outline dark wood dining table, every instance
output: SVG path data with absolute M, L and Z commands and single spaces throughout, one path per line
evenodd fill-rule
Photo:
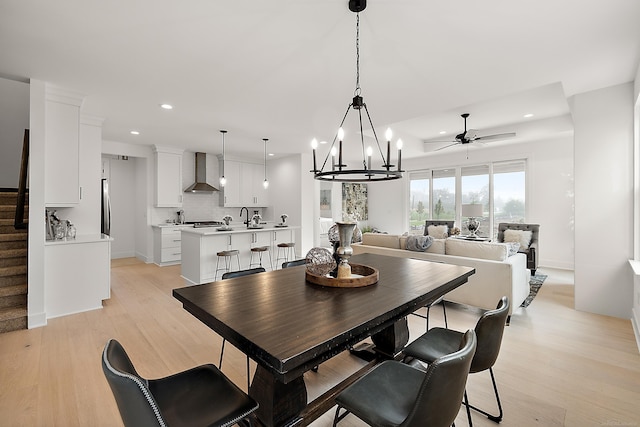
M 359 254 L 351 258 L 350 262 L 374 267 L 380 271 L 377 284 L 356 288 L 338 288 L 316 285 L 305 281 L 305 266 L 294 267 L 172 290 L 173 294 L 183 305 L 185 309 L 256 362 L 257 368 L 248 393 L 261 404 L 256 414 L 259 422 L 264 426 L 307 425 L 332 406 L 334 395 L 365 372 L 356 373 L 312 402 L 307 402 L 307 392 L 302 374 L 371 336 L 379 359 L 394 357 L 404 348 L 409 338 L 406 316 L 432 302 L 453 289 L 467 282 L 469 276 L 476 272 L 473 268 L 414 259 L 368 254 Z

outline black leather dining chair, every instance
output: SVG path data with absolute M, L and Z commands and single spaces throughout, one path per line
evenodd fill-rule
M 478 342 L 477 349 L 470 368 L 470 373 L 476 373 L 489 370 L 499 412 L 497 416 L 469 404 L 466 390 L 464 394 L 464 403 L 467 408 L 468 424 L 472 425 L 470 409 L 476 410 L 495 422 L 500 422 L 504 416 L 493 371 L 493 367 L 497 359 L 501 345 L 504 330 L 509 310 L 510 303 L 508 297 L 503 296 L 499 302 L 496 309 L 485 312 L 478 321 L 475 327 Z M 407 346 L 403 351 L 406 360 L 414 358 L 427 363 L 431 363 L 443 355 L 455 350 L 463 332 L 441 328 L 432 328 Z
M 249 275 L 266 272 L 265 268 L 261 267 L 256 267 L 256 268 L 227 272 L 222 275 L 222 279 L 228 279 L 246 276 Z M 246 359 L 247 385 L 247 392 L 249 391 L 250 385 L 250 364 L 249 357 L 247 354 Z M 221 349 L 220 358 L 218 368 L 222 370 L 222 366 L 224 351 L 226 340 L 227 339 L 223 338 Z
M 102 356 L 102 368 L 116 401 L 123 422 L 126 427 L 191 426 L 230 426 L 236 424 L 252 426 L 251 414 L 258 408 L 258 403 L 242 391 L 212 364 L 202 365 L 164 378 L 148 380 L 139 375 L 121 344 L 116 339 L 110 339 L 105 346 Z
M 297 260 L 285 262 L 282 264 L 282 268 L 286 268 L 303 265 L 306 265 L 306 259 L 299 259 Z
M 474 330 L 468 330 L 462 337 L 456 349 L 450 354 L 444 355 L 431 363 L 425 372 L 409 365 L 393 360 L 386 361 L 377 366 L 339 394 L 336 398 L 337 406 L 333 427 L 350 412 L 372 427 L 447 427 L 452 425 L 460 409 L 470 365 L 476 349 L 476 336 Z M 341 407 L 345 409 L 344 413 L 340 414 Z

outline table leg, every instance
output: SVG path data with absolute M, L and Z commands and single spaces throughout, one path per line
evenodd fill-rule
M 249 395 L 257 401 L 260 405 L 256 413 L 258 419 L 265 427 L 274 427 L 283 426 L 298 418 L 301 412 L 307 406 L 307 392 L 303 377 L 301 376 L 286 384 L 275 379 L 273 375 L 264 368 L 258 365 L 250 388 Z
M 403 350 L 409 339 L 409 332 L 407 318 L 405 317 L 380 332 L 371 336 L 372 341 L 375 345 L 375 351 L 391 358 L 392 358 L 398 353 Z

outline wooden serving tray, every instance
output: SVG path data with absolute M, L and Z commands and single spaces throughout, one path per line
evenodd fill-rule
M 375 268 L 364 265 L 350 263 L 352 275 L 358 275 L 362 277 L 337 278 L 326 276 L 322 276 L 306 271 L 306 279 L 308 282 L 323 286 L 332 287 L 362 287 L 371 285 L 377 283 L 379 278 L 379 271 Z

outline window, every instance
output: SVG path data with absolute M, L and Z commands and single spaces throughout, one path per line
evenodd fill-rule
M 431 219 L 448 220 L 455 219 L 456 213 L 455 209 L 456 205 L 456 181 L 455 176 L 456 170 L 452 167 L 451 169 L 433 170 L 433 202 Z
M 467 218 L 460 216 L 461 204 L 481 203 L 483 212 L 477 234 L 481 236 L 497 236 L 499 222 L 525 222 L 526 160 L 511 161 L 434 170 L 410 172 L 410 195 L 409 218 L 411 234 L 423 234 L 425 219 L 455 220 L 455 225 L 460 228 L 462 234 L 468 234 Z
M 525 173 L 525 161 L 515 161 L 513 162 L 507 162 L 495 163 L 493 166 L 494 209 L 493 213 L 494 233 L 494 238 L 497 236 L 498 224 L 502 222 L 525 223 L 525 190 L 526 186 Z
M 410 201 L 409 214 L 410 234 L 424 234 L 424 228 L 425 220 L 429 218 L 430 204 L 430 172 L 410 173 Z
M 489 165 L 474 166 L 461 168 L 461 204 L 478 204 L 482 205 L 483 214 L 481 218 L 476 218 L 479 222 L 479 227 L 476 234 L 480 236 L 488 236 L 490 232 L 489 213 L 490 209 L 489 178 Z M 460 226 L 461 234 L 469 234 L 467 223 L 468 218 L 462 216 Z

